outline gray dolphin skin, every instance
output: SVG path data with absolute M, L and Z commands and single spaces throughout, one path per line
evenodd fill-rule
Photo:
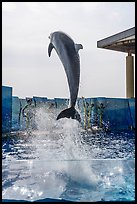
M 77 110 L 76 112 L 75 106 L 78 94 L 79 87 L 80 73 L 80 62 L 79 55 L 78 53 L 79 49 L 83 49 L 83 46 L 80 44 L 75 44 L 73 40 L 66 34 L 63 32 L 58 31 L 51 33 L 50 36 L 49 35 L 50 43 L 48 47 L 48 53 L 49 57 L 51 56 L 51 52 L 53 48 L 55 49 L 64 67 L 66 74 L 68 82 L 70 94 L 70 108 L 68 108 L 64 110 L 58 115 L 57 120 L 64 117 L 69 118 L 75 119 L 79 121 L 80 123 L 81 119 L 79 114 Z

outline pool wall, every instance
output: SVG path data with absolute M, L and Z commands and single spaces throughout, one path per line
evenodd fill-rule
M 9 132 L 11 131 L 12 123 L 12 87 L 2 86 L 2 132 L 4 133 Z
M 95 98 L 84 98 L 85 103 L 88 102 L 86 103 L 90 104 L 90 112 L 91 110 L 90 117 L 90 125 L 96 125 L 101 128 L 105 128 L 112 131 L 115 130 L 131 130 L 135 128 L 135 100 L 134 98 L 130 99 L 120 98 L 112 98 L 99 97 Z M 84 124 L 85 114 L 85 109 L 82 98 L 81 98 L 79 99 L 78 100 L 78 104 L 82 117 L 82 121 Z
M 108 98 L 104 97 L 86 98 L 82 97 L 77 99 L 77 103 L 76 107 L 79 111 L 81 116 L 81 123 L 84 128 L 91 128 L 94 126 L 108 130 L 112 131 L 116 130 L 130 130 L 135 129 L 135 98 Z M 23 99 L 16 96 L 12 96 L 12 87 L 8 87 L 2 86 L 2 132 L 7 132 L 11 131 L 24 130 L 27 128 L 26 122 L 26 118 L 23 117 L 22 110 L 27 104 L 27 97 Z M 69 103 L 69 99 L 63 98 L 59 98 L 49 99 L 46 97 L 41 97 L 33 96 L 32 101 L 35 108 L 41 108 L 41 107 L 53 109 L 58 109 L 62 110 L 68 107 Z

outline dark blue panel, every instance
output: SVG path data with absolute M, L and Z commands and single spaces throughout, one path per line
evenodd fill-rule
M 133 98 L 129 99 L 128 100 L 129 104 L 129 108 L 132 122 L 132 127 L 135 128 L 135 99 Z
M 69 99 L 63 98 L 55 98 L 56 107 L 59 108 L 63 109 L 64 108 L 68 108 L 69 103 Z
M 20 129 L 20 113 L 21 109 L 20 111 L 21 108 L 20 101 L 18 97 L 17 96 L 13 96 L 12 99 L 12 130 L 15 131 Z
M 102 121 L 106 124 L 108 125 L 110 130 L 129 130 L 131 127 L 132 123 L 131 116 L 128 103 L 128 99 L 114 98 L 108 98 L 104 100 L 103 104 L 104 108 L 102 112 Z M 100 105 L 100 102 L 98 101 L 99 102 L 98 104 Z
M 47 101 L 47 97 L 41 97 L 33 96 L 33 99 L 36 104 L 39 103 L 43 103 Z
M 9 132 L 11 131 L 12 119 L 12 87 L 10 87 L 2 86 L 2 132 Z

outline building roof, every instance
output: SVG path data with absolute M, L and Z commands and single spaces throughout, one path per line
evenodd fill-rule
M 101 40 L 97 41 L 97 47 L 100 48 L 108 49 L 116 51 L 126 52 L 127 53 L 131 53 L 135 54 L 135 27 L 134 27 L 132 28 L 131 28 L 122 32 L 116 34 Z

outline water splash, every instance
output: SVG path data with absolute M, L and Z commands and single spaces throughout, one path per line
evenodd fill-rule
M 37 127 L 37 131 L 33 131 L 32 134 L 36 136 L 36 141 L 40 136 L 40 140 L 43 134 L 43 139 L 46 143 L 43 141 L 41 149 L 45 145 L 49 151 L 51 150 L 48 145 L 48 140 L 50 144 L 51 140 L 54 143 L 53 147 L 55 158 L 57 154 L 58 156 L 58 150 L 60 148 L 62 152 L 63 158 L 60 154 L 58 159 L 72 160 L 86 158 L 87 156 L 82 145 L 82 136 L 81 134 L 82 128 L 79 122 L 75 120 L 71 119 L 64 118 L 57 121 L 55 116 L 59 113 L 54 114 L 56 113 L 55 112 L 42 109 L 38 109 L 35 120 L 36 120 Z M 34 144 L 35 142 L 35 138 L 33 138 Z M 46 152 L 46 154 L 51 154 L 49 153 L 51 152 Z M 56 153 L 56 149 L 57 147 L 57 151 Z M 59 148 L 58 147 L 59 144 Z
M 38 124 L 39 129 L 38 132 L 42 129 L 46 130 L 45 135 L 46 138 L 45 143 L 43 142 L 41 147 L 37 146 L 37 147 L 39 158 L 44 160 L 46 154 L 46 159 L 57 160 L 66 160 L 68 161 L 63 168 L 62 171 L 69 175 L 72 180 L 81 183 L 85 183 L 88 185 L 93 185 L 97 179 L 93 172 L 91 170 L 91 162 L 89 166 L 88 161 L 84 163 L 84 165 L 80 162 L 69 162 L 71 161 L 75 161 L 86 160 L 88 157 L 88 151 L 85 151 L 85 146 L 83 146 L 84 141 L 83 140 L 81 132 L 83 131 L 83 130 L 79 122 L 76 120 L 71 119 L 63 118 L 57 121 L 55 119 L 55 113 L 42 110 L 39 110 L 39 112 L 37 112 L 37 118 Z M 50 146 L 48 146 L 48 145 L 48 140 L 50 144 Z M 33 140 L 35 144 L 35 139 L 33 139 Z M 43 149 L 45 145 L 46 149 Z M 51 139 L 52 141 L 52 147 L 51 144 Z M 41 134 L 40 132 L 40 136 L 41 138 Z M 90 159 L 92 159 L 91 156 Z
M 90 131 L 90 134 L 83 130 L 80 124 L 75 120 L 64 118 L 57 121 L 56 116 L 60 110 L 56 111 L 42 108 L 38 108 L 35 120 L 37 126 L 37 130 L 31 132 L 31 135 L 23 135 L 16 141 L 18 142 L 10 145 L 10 151 L 6 153 L 6 147 L 3 146 L 3 153 L 4 157 L 3 164 L 3 198 L 8 199 L 21 199 L 33 201 L 35 200 L 47 198 L 62 198 L 74 201 L 89 201 L 110 200 L 123 199 L 129 195 L 132 201 L 134 197 L 133 187 L 134 188 L 134 164 L 132 161 L 128 172 L 127 169 L 128 164 L 123 165 L 123 161 L 120 162 L 115 160 L 100 160 L 94 159 L 93 148 L 99 159 L 99 154 L 97 155 L 97 149 L 99 148 L 98 153 L 103 154 L 106 135 L 92 134 Z M 110 142 L 105 145 L 110 147 Z M 128 177 L 130 171 L 130 182 Z M 108 152 L 107 147 L 104 151 Z M 130 187 L 128 183 L 132 183 Z M 125 190 L 125 194 L 121 194 L 124 192 Z

